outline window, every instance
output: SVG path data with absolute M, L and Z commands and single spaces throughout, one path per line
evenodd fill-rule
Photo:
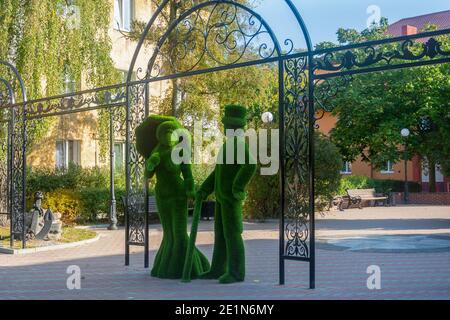
M 351 163 L 352 162 L 346 161 L 343 164 L 343 166 L 341 170 L 341 174 L 352 174 Z
M 425 157 L 422 161 L 422 182 L 429 183 L 430 179 L 429 174 L 430 170 L 429 166 L 428 161 Z M 444 181 L 444 176 L 440 165 L 436 164 L 435 169 L 435 178 L 437 183 L 445 182 Z
M 71 164 L 81 165 L 81 142 L 74 140 L 61 140 L 56 142 L 56 167 L 59 169 L 67 169 L 70 163 Z
M 66 161 L 65 160 L 65 153 L 66 155 L 65 149 L 65 145 L 64 141 L 57 141 L 56 144 L 56 166 L 58 169 L 62 169 L 65 168 Z
M 134 7 L 134 0 L 114 0 L 114 28 L 124 31 L 131 31 L 131 24 L 133 19 Z
M 124 158 L 125 152 L 125 144 L 121 142 L 116 142 L 114 145 L 114 157 L 115 163 L 114 161 L 115 167 L 119 169 L 124 167 L 125 161 L 125 156 Z
M 63 93 L 66 94 L 74 93 L 76 90 L 76 82 L 73 77 L 72 73 L 70 71 L 69 67 L 66 66 L 64 70 L 63 83 Z
M 394 173 L 393 164 L 393 162 L 391 161 L 387 161 L 385 166 L 381 172 L 381 173 L 385 174 L 389 174 Z

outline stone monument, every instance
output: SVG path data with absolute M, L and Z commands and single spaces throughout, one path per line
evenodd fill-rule
M 26 230 L 26 236 L 27 240 L 59 240 L 61 236 L 62 232 L 62 223 L 60 220 L 60 214 L 55 214 L 48 208 L 45 212 L 42 206 L 42 201 L 44 197 L 42 191 L 37 191 L 34 196 L 34 202 L 33 207 L 30 212 L 26 214 L 25 222 Z

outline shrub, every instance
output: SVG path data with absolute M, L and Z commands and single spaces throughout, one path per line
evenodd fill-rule
M 328 208 L 333 198 L 338 194 L 338 190 L 340 185 L 341 177 L 340 171 L 343 165 L 342 158 L 337 147 L 331 141 L 328 137 L 320 133 L 316 133 L 315 138 L 315 180 L 316 210 L 318 212 L 322 212 Z
M 105 188 L 87 188 L 83 189 L 79 192 L 82 206 L 80 213 L 80 219 L 85 222 L 93 222 L 98 221 L 99 218 L 107 218 L 109 214 L 110 210 L 110 190 Z M 123 216 L 123 211 L 122 198 L 125 194 L 125 190 L 121 189 L 115 189 L 116 206 L 116 210 L 118 217 Z
M 68 169 L 43 169 L 27 168 L 27 190 L 29 193 L 33 193 L 37 191 L 48 192 L 58 189 L 71 189 L 78 190 L 84 188 L 100 188 L 109 185 L 109 169 L 96 167 L 92 168 L 84 168 L 70 163 Z M 121 180 L 118 176 L 116 180 Z
M 405 185 L 404 181 L 396 180 L 372 180 L 371 178 L 371 182 L 370 184 L 375 188 L 377 192 L 387 193 L 392 192 L 404 192 L 405 186 Z M 409 192 L 421 192 L 421 186 L 419 183 L 415 182 L 408 182 L 408 188 Z
M 404 181 L 394 180 L 381 180 L 373 179 L 363 176 L 347 176 L 342 179 L 339 188 L 339 195 L 345 195 L 348 189 L 374 189 L 379 193 L 400 192 L 404 192 Z M 414 182 L 408 182 L 409 192 L 421 192 L 421 184 Z
M 363 176 L 346 176 L 341 179 L 340 185 L 338 189 L 338 194 L 341 195 L 345 195 L 349 189 L 361 189 L 372 188 L 372 186 L 369 182 L 370 178 Z
M 45 193 L 43 203 L 43 208 L 50 208 L 53 212 L 57 212 L 61 213 L 61 220 L 66 224 L 70 225 L 78 222 L 82 206 L 82 202 L 78 193 L 74 191 L 66 189 L 57 189 L 50 192 Z
M 253 178 L 247 189 L 247 198 L 244 204 L 243 213 L 245 219 L 257 219 L 255 220 L 263 221 L 268 218 L 274 218 L 278 216 L 279 210 L 279 174 L 271 176 L 266 176 L 260 175 L 260 167 L 258 167 L 257 173 Z
M 73 224 L 74 223 L 97 222 L 99 218 L 109 213 L 110 202 L 109 189 L 109 168 L 105 167 L 83 168 L 79 166 L 71 164 L 67 170 L 55 169 L 56 170 L 27 168 L 27 210 L 30 210 L 34 201 L 34 192 L 39 191 L 44 192 L 44 207 L 49 208 L 56 212 L 60 212 L 65 223 Z M 125 193 L 124 191 L 125 187 L 124 170 L 117 170 L 115 176 L 115 185 L 118 217 L 123 216 L 123 207 L 121 198 Z
M 316 156 L 315 160 L 316 170 L 315 188 L 316 194 L 316 212 L 322 212 L 327 208 L 333 198 L 338 192 L 341 177 L 340 170 L 342 167 L 342 159 L 337 148 L 330 140 L 330 139 L 322 134 L 316 133 L 315 137 L 316 149 Z M 259 170 L 248 186 L 248 196 L 244 205 L 244 217 L 247 219 L 254 219 L 263 220 L 267 218 L 276 218 L 279 214 L 279 175 L 269 176 L 260 176 Z
M 70 225 L 77 223 L 97 222 L 102 220 L 108 218 L 110 207 L 110 193 L 109 189 L 103 188 L 92 188 L 88 189 L 83 189 L 79 191 L 75 191 L 67 189 L 58 189 L 44 194 L 43 208 L 50 208 L 53 212 L 57 212 L 61 213 L 63 222 Z M 117 215 L 119 219 L 123 218 L 124 212 L 122 202 L 122 196 L 125 195 L 125 190 L 119 189 L 115 192 L 117 204 L 116 205 Z M 29 202 L 31 203 L 31 198 Z

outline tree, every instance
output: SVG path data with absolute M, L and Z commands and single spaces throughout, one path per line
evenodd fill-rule
M 152 104 L 165 114 L 176 116 L 181 119 L 193 119 L 210 121 L 217 117 L 217 106 L 222 107 L 228 103 L 239 103 L 249 107 L 262 106 L 267 109 L 271 108 L 273 100 L 276 99 L 277 91 L 273 94 L 273 86 L 271 85 L 276 78 L 277 70 L 271 66 L 256 66 L 246 68 L 212 73 L 205 75 L 171 80 L 171 89 L 167 90 L 163 99 L 159 97 L 152 100 Z M 162 68 L 169 74 L 176 73 L 194 64 L 203 53 L 204 36 L 199 30 L 183 34 L 185 25 L 181 23 L 179 31 L 171 32 L 167 41 L 160 49 Z M 148 43 L 155 43 L 159 40 L 170 25 L 188 8 L 197 1 L 183 1 L 171 0 L 162 13 L 159 22 L 154 26 L 146 39 Z M 208 36 L 208 51 L 216 57 L 226 58 L 230 61 L 237 57 L 241 44 L 234 34 L 231 34 L 227 41 L 231 44 L 236 40 L 237 50 L 226 50 L 224 44 L 214 43 L 216 34 Z M 132 39 L 138 39 L 145 27 L 146 23 L 134 20 L 132 32 L 126 36 Z M 199 14 L 208 17 L 210 23 L 220 25 L 219 20 L 225 17 L 220 14 L 211 14 L 210 8 L 206 8 Z M 250 60 L 259 58 L 257 49 L 247 48 L 245 55 L 242 60 Z M 207 58 L 200 60 L 199 68 L 205 68 L 215 66 L 215 62 Z M 186 39 L 192 47 L 186 56 L 182 44 Z M 158 6 L 163 2 L 160 0 L 152 0 L 153 6 Z M 240 2 L 250 6 L 250 1 L 254 5 L 256 1 L 240 0 Z M 196 13 L 191 16 L 196 18 Z M 229 28 L 233 30 L 234 25 Z M 199 27 L 199 22 L 195 27 Z
M 110 22 L 111 3 L 107 0 L 92 1 L 88 0 L 76 0 L 72 6 L 66 0 L 0 0 L 0 60 L 5 60 L 15 65 L 22 76 L 26 85 L 29 100 L 62 93 L 65 77 L 70 77 L 75 85 L 73 89 L 79 89 L 82 81 L 86 79 L 86 85 L 92 87 L 117 83 L 120 76 L 110 57 L 111 43 L 108 33 Z M 29 128 L 29 142 L 35 141 L 46 132 L 51 120 L 34 120 L 35 125 Z
M 404 160 L 401 146 L 406 142 L 407 148 L 407 159 L 411 159 L 416 154 L 428 160 L 430 168 L 434 168 L 435 164 L 439 164 L 447 176 L 449 172 L 449 162 L 450 146 L 448 138 L 450 134 L 449 96 L 450 92 L 450 65 L 444 64 L 424 67 L 381 72 L 368 75 L 359 75 L 346 87 L 341 89 L 333 103 L 335 107 L 333 112 L 338 118 L 337 126 L 332 130 L 331 136 L 346 161 L 352 161 L 359 157 L 366 162 L 370 162 L 374 168 L 381 168 L 388 160 L 393 162 Z M 360 33 L 350 30 L 339 29 L 338 38 L 341 44 L 358 42 L 386 37 L 387 21 L 383 20 L 382 24 L 371 28 Z M 411 136 L 405 141 L 400 134 L 401 128 L 410 128 Z M 430 191 L 435 191 L 435 177 L 434 170 L 430 170 Z M 441 42 L 449 44 L 448 38 Z M 425 30 L 430 30 L 434 28 L 430 26 Z
M 315 183 L 316 205 L 316 210 L 319 212 L 323 212 L 330 204 L 333 199 L 333 197 L 337 195 L 342 176 L 340 172 L 343 164 L 341 155 L 340 155 L 339 150 L 330 138 L 316 131 L 315 138 Z

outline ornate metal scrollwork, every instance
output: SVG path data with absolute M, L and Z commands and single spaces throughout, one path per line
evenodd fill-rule
M 72 112 L 80 112 L 95 108 L 99 108 L 103 105 L 108 105 L 126 103 L 125 85 L 120 85 L 113 88 L 105 88 L 101 90 L 95 90 L 72 94 L 59 97 L 50 98 L 33 101 L 27 104 L 26 109 L 27 118 L 40 118 Z
M 294 48 L 293 41 L 289 39 L 285 40 L 282 52 L 278 45 L 272 32 L 259 15 L 235 1 L 205 1 L 182 13 L 161 38 L 157 45 L 154 53 L 148 64 L 147 72 L 142 75 L 142 68 L 138 70 L 141 74 L 137 78 L 144 79 L 155 78 L 166 75 L 177 74 L 217 67 L 230 66 L 241 63 L 268 59 L 282 54 L 287 55 L 293 52 Z
M 7 210 L 10 215 L 11 227 L 11 245 L 14 239 L 22 239 L 22 245 L 25 246 L 25 161 L 26 127 L 24 104 L 26 101 L 26 91 L 22 80 L 16 68 L 8 62 L 0 61 L 0 79 L 2 84 L 0 92 L 1 100 L 0 109 L 2 120 L 7 122 L 7 132 L 6 136 L 7 142 L 6 154 L 7 162 L 7 184 L 6 191 L 10 197 L 7 203 Z M 17 96 L 22 102 L 22 104 L 14 105 Z
M 8 110 L 1 110 L 2 118 L 0 118 L 0 213 L 8 213 L 9 203 L 8 205 L 9 193 L 8 189 L 9 183 L 9 164 L 8 166 L 9 158 L 9 139 L 10 141 L 9 132 L 9 121 L 6 119 Z M 0 100 L 0 107 L 2 103 Z M 2 114 L 5 113 L 5 115 Z
M 307 57 L 303 57 L 295 59 L 290 59 L 285 61 L 285 99 L 284 103 L 285 121 L 285 211 L 285 231 L 285 256 L 289 256 L 305 258 L 309 258 L 310 254 L 309 247 L 309 215 L 310 211 L 309 204 L 309 134 L 310 136 L 309 127 L 308 96 Z
M 11 217 L 12 223 L 11 228 L 11 232 L 17 238 L 23 239 L 25 227 L 25 178 L 24 174 L 25 162 L 25 154 L 26 136 L 24 133 L 26 129 L 26 123 L 24 120 L 24 110 L 23 106 L 17 106 L 12 108 L 13 115 L 14 119 L 12 129 L 11 140 L 11 176 L 10 180 L 11 184 Z
M 137 152 L 135 130 L 145 119 L 146 111 L 145 101 L 146 101 L 145 93 L 146 84 L 136 84 L 129 87 L 129 129 L 129 133 L 128 160 L 127 164 L 129 175 L 127 178 L 129 187 L 127 194 L 128 225 L 129 227 L 129 242 L 135 244 L 144 244 L 145 238 L 145 225 L 146 217 L 145 202 L 146 192 L 144 187 L 145 183 L 144 171 L 145 167 L 145 159 Z
M 126 134 L 126 111 L 125 106 L 118 106 L 120 107 L 115 107 L 108 110 L 111 114 L 113 123 L 113 131 L 117 138 L 117 136 L 125 138 Z
M 315 80 L 313 85 L 315 86 L 315 106 L 316 108 L 315 121 L 316 119 L 315 128 L 318 129 L 320 125 L 316 122 L 324 118 L 325 114 L 328 112 L 332 112 L 335 107 L 332 101 L 342 89 L 346 87 L 354 78 L 350 75 L 345 75 L 340 77 L 332 78 L 321 80 Z
M 442 43 L 432 36 L 425 43 L 419 42 L 409 39 L 397 43 L 398 49 L 392 49 L 388 48 L 396 42 L 389 43 L 389 46 L 383 46 L 385 43 L 375 45 L 361 46 L 356 45 L 344 51 L 338 48 L 330 50 L 314 60 L 314 69 L 317 75 L 322 71 L 336 72 L 340 71 L 366 68 L 371 66 L 394 65 L 399 63 L 419 61 L 426 59 L 434 59 L 438 57 L 446 57 L 450 56 L 450 51 L 447 51 L 442 48 Z

